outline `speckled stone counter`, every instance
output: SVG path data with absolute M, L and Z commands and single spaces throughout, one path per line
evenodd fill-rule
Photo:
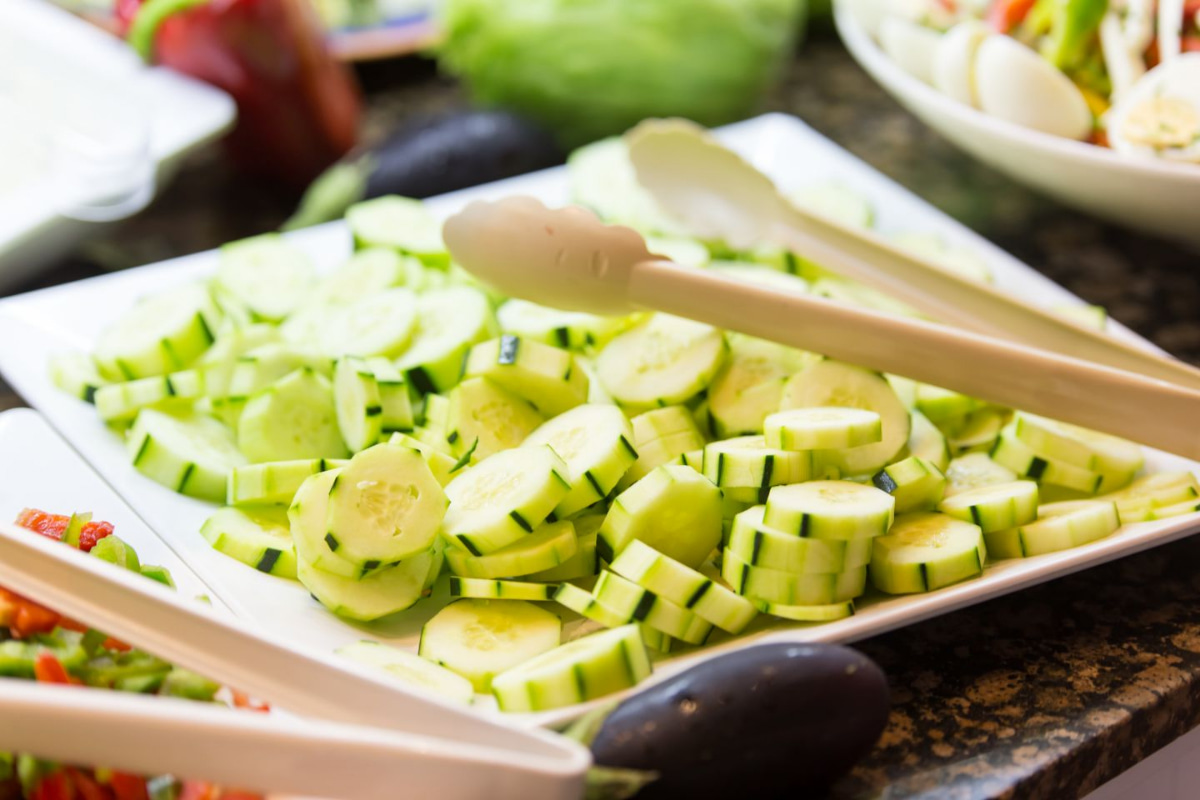
M 859 644 L 890 676 L 895 704 L 887 730 L 875 751 L 831 791 L 832 798 L 1075 798 L 1087 793 L 1200 723 L 1200 539 L 1175 544 Z M 1113 316 L 1179 356 L 1200 363 L 1200 256 L 1077 214 L 1039 197 L 967 158 L 898 107 L 859 70 L 827 31 L 808 42 L 768 107 L 797 115 L 869 163 L 1091 302 L 1107 306 Z M 70 280 L 115 267 L 143 263 L 198 250 L 277 226 L 293 206 L 295 197 L 233 178 L 210 152 L 193 158 L 154 207 L 27 288 Z M 370 97 L 369 133 L 377 134 L 406 115 L 463 103 L 459 90 L 421 62 L 373 65 L 363 75 Z M 23 403 L 0 382 L 0 409 Z

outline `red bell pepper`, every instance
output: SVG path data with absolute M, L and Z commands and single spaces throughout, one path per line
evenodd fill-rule
M 43 683 L 63 685 L 70 685 L 72 681 L 69 674 L 61 662 L 53 654 L 46 652 L 39 653 L 34 662 L 34 674 L 37 681 Z
M 29 800 L 75 800 L 74 788 L 65 770 L 58 770 L 42 777 L 34 787 L 29 796 Z
M 236 100 L 240 117 L 236 128 L 225 142 L 239 167 L 297 187 L 305 186 L 355 144 L 362 111 L 359 90 L 347 67 L 334 59 L 325 44 L 324 33 L 309 0 L 119 0 L 116 13 L 132 44 L 147 58 L 224 89 Z
M 1033 7 L 1035 0 L 995 0 L 989 8 L 987 14 L 987 23 L 996 31 L 1002 33 L 1008 33 L 1018 26 L 1025 18 Z
M 147 800 L 148 794 L 145 778 L 124 772 L 112 771 L 109 781 L 109 785 L 113 793 L 115 800 Z

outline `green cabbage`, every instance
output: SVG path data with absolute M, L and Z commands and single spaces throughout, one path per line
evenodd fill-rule
M 725 123 L 751 114 L 779 73 L 792 48 L 803 19 L 804 0 L 444 0 L 441 20 L 445 38 L 439 49 L 442 68 L 465 79 L 477 103 L 503 106 L 535 118 L 556 132 L 564 144 L 572 146 L 623 131 L 647 116 L 684 116 L 706 125 Z

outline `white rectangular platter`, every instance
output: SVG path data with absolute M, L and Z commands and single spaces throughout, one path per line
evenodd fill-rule
M 297 643 L 327 650 L 368 635 L 400 646 L 415 647 L 422 622 L 445 602 L 444 591 L 393 618 L 370 626 L 346 623 L 325 612 L 300 585 L 261 574 L 210 550 L 197 531 L 213 506 L 176 494 L 140 475 L 131 467 L 121 442 L 99 421 L 92 407 L 56 390 L 47 378 L 47 359 L 56 352 L 88 348 L 105 325 L 126 310 L 138 296 L 211 274 L 216 267 L 216 253 L 209 252 L 0 301 L 0 372 L 46 418 L 237 615 L 295 637 Z M 1074 296 L 886 178 L 790 116 L 768 115 L 723 129 L 721 138 L 786 188 L 837 181 L 872 200 L 877 228 L 885 232 L 916 231 L 936 233 L 948 243 L 973 249 L 987 260 L 1000 287 L 1035 304 L 1081 303 Z M 803 626 L 760 618 L 748 634 L 661 662 L 652 680 L 658 680 L 700 660 L 766 640 L 848 642 L 891 630 L 1191 534 L 1200 526 L 1200 514 L 1126 527 L 1112 537 L 1069 552 L 991 564 L 983 577 L 925 595 L 890 598 L 867 596 L 854 617 L 826 624 Z M 438 197 L 429 202 L 435 214 L 445 217 L 471 200 L 527 193 L 553 205 L 568 202 L 567 179 L 560 168 Z M 330 268 L 351 251 L 350 235 L 340 222 L 294 233 L 292 237 L 323 268 Z M 1146 451 L 1149 470 L 1200 470 L 1198 464 L 1155 451 Z M 510 720 L 517 724 L 558 724 L 582 712 L 585 705 Z M 1116 335 L 1137 338 L 1117 328 Z

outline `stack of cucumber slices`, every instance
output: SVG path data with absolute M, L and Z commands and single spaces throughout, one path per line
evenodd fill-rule
M 417 605 L 441 585 L 452 599 L 425 622 L 418 655 L 368 642 L 345 647 L 345 655 L 458 701 L 489 692 L 504 711 L 538 711 L 581 702 L 632 687 L 649 675 L 654 658 L 753 630 L 771 618 L 811 624 L 847 617 L 865 592 L 923 593 L 978 576 L 996 559 L 1036 556 L 1096 541 L 1124 525 L 1200 510 L 1196 479 L 1189 473 L 1144 475 L 1141 449 L 1133 443 L 662 313 L 603 318 L 495 296 L 450 262 L 432 217 L 418 201 L 384 197 L 355 206 L 346 217 L 357 249 L 337 270 L 320 276 L 289 240 L 271 234 L 225 247 L 215 277 L 144 298 L 102 334 L 92 355 L 65 354 L 50 366 L 56 384 L 95 406 L 102 421 L 125 440 L 135 469 L 174 491 L 222 504 L 199 531 L 212 547 L 251 568 L 300 583 L 315 600 L 343 618 L 367 623 Z M 655 237 L 653 247 L 704 269 L 896 313 L 914 313 L 874 290 L 838 278 L 805 260 L 770 249 L 737 252 L 681 237 L 639 188 L 605 166 L 613 159 L 612 142 L 573 155 L 570 167 L 575 194 L 609 217 L 631 222 Z M 853 224 L 870 224 L 870 207 L 839 188 L 804 192 L 804 202 Z M 947 257 L 948 270 L 970 262 Z

